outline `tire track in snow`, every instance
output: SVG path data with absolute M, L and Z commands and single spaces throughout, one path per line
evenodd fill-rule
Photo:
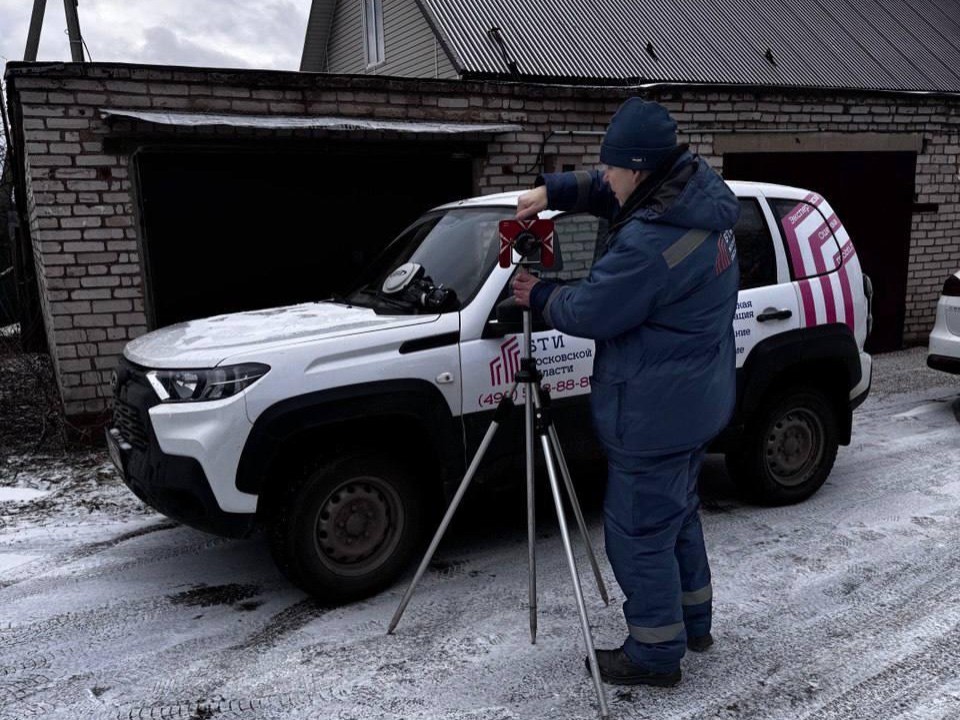
M 200 540 L 186 544 L 179 544 L 167 547 L 147 548 L 144 555 L 131 560 L 126 558 L 117 562 L 92 568 L 79 566 L 58 575 L 49 575 L 56 570 L 48 567 L 45 575 L 35 578 L 26 578 L 7 588 L 0 588 L 0 600 L 10 603 L 35 597 L 48 595 L 52 592 L 62 590 L 65 584 L 85 582 L 96 579 L 107 580 L 114 576 L 122 577 L 132 571 L 185 556 L 198 555 L 202 552 L 239 541 L 233 539 L 202 534 Z M 191 534 L 200 532 L 191 530 Z
M 0 632 L 0 646 L 15 650 L 26 650 L 34 657 L 43 657 L 45 667 L 53 667 L 61 678 L 69 678 L 88 669 L 87 659 L 92 656 L 110 657 L 110 652 L 98 653 L 98 648 L 107 648 L 136 637 L 141 629 L 164 624 L 178 614 L 182 617 L 185 613 L 175 608 L 186 604 L 186 593 L 175 596 L 116 602 L 95 609 L 61 614 L 45 620 Z M 282 639 L 286 634 L 306 624 L 318 615 L 314 601 L 306 599 L 275 615 L 247 640 L 246 646 L 240 643 L 223 651 L 236 654 L 235 669 L 241 673 L 243 664 L 256 654 Z M 170 665 L 124 667 L 115 662 L 101 663 L 97 670 L 109 674 L 112 667 L 132 681 L 168 673 Z M 209 651 L 209 640 L 204 640 L 189 657 L 195 657 Z M 30 667 L 31 661 L 25 658 L 13 663 L 10 669 L 15 670 L 22 666 Z M 250 595 L 249 590 L 238 593 L 234 599 L 243 600 Z M 52 683 L 64 694 L 63 680 Z M 172 664 L 177 665 L 176 655 L 183 649 L 179 648 L 173 653 Z M 226 602 L 238 607 L 244 603 Z M 209 598 L 209 593 L 199 598 Z
M 62 574 L 62 566 L 76 563 L 91 557 L 96 557 L 128 540 L 140 537 L 148 533 L 132 534 L 111 545 L 95 548 L 72 558 L 69 553 L 62 560 L 57 558 L 44 562 L 33 577 L 23 577 L 6 588 L 0 589 L 1 597 L 8 602 L 44 595 L 60 587 L 72 577 L 84 581 L 124 574 L 132 570 L 184 556 L 196 555 L 213 548 L 232 543 L 237 540 L 207 534 L 175 524 L 163 524 L 150 531 L 155 532 L 171 529 L 184 529 L 189 534 L 187 543 L 180 543 L 174 537 L 171 545 L 160 545 L 144 548 L 141 555 L 133 559 L 123 558 L 116 561 L 107 558 L 108 564 L 96 568 L 76 567 Z M 60 575 L 50 576 L 49 573 L 61 571 Z M 19 566 L 15 569 L 19 571 L 28 566 Z
M 178 527 L 177 523 L 170 521 L 162 521 L 114 537 L 106 540 L 85 544 L 63 553 L 49 557 L 42 558 L 17 566 L 7 573 L 4 579 L 4 589 L 21 582 L 28 580 L 34 580 L 45 572 L 92 556 L 115 547 L 129 540 L 150 534 Z
M 945 680 L 957 681 L 960 676 L 960 648 L 956 641 L 960 627 L 960 623 L 952 625 L 945 637 L 934 640 L 921 649 L 884 667 L 880 671 L 850 688 L 812 713 L 804 715 L 804 720 L 874 720 L 878 718 L 896 718 L 905 708 L 916 707 L 919 701 L 935 696 L 940 690 Z M 960 702 L 956 702 L 955 710 L 960 712 Z
M 53 624 L 56 632 L 50 632 L 50 622 L 24 629 L 24 635 L 7 639 L 14 648 L 29 647 L 32 655 L 39 647 L 47 646 L 53 651 L 45 656 L 45 666 L 56 668 L 44 682 L 12 683 L 16 693 L 2 693 L 3 679 L 0 675 L 0 697 L 13 711 L 12 718 L 26 717 L 28 696 L 42 686 L 45 693 L 53 691 L 60 697 L 82 697 L 91 683 L 89 678 L 81 679 L 91 648 L 82 642 L 83 638 L 94 638 L 97 646 L 110 646 L 114 641 L 137 636 L 136 626 L 151 620 L 164 622 L 178 603 L 167 598 L 111 605 L 97 610 L 58 616 Z M 100 663 L 96 670 L 99 675 L 122 679 L 122 683 L 142 687 L 148 685 L 147 679 L 166 675 L 183 663 L 183 657 L 204 658 L 203 666 L 213 662 L 214 673 L 198 673 L 193 684 L 196 698 L 217 697 L 216 689 L 226 678 L 242 676 L 258 655 L 319 615 L 317 604 L 309 599 L 294 604 L 273 616 L 244 641 L 210 654 L 210 638 L 195 640 L 140 659 L 136 666 L 129 667 L 121 660 Z M 277 717 L 288 717 L 286 710 L 293 706 L 309 704 L 309 699 L 297 701 L 293 694 L 270 697 L 219 698 L 215 701 L 158 699 L 150 704 L 122 703 L 125 691 L 119 690 L 119 697 L 110 696 L 111 701 L 120 701 L 109 717 L 148 717 L 167 718 L 220 717 L 226 714 L 242 717 L 259 717 L 258 713 L 272 709 L 280 711 Z M 176 695 L 183 696 L 183 676 L 166 686 L 167 691 L 176 688 Z M 217 665 L 216 660 L 222 655 L 230 656 L 230 662 Z M 74 705 L 72 712 L 67 717 L 81 717 Z
M 254 652 L 260 652 L 274 646 L 288 635 L 302 628 L 328 612 L 330 608 L 309 597 L 290 606 L 273 616 L 262 627 L 239 643 L 227 648 L 223 652 L 231 656 L 235 653 Z
M 820 692 L 819 684 L 809 685 L 809 677 L 825 669 L 820 653 L 837 642 L 836 628 L 848 628 L 839 636 L 845 645 L 863 647 L 863 653 L 855 667 L 825 667 L 841 676 L 831 681 L 843 685 L 842 691 L 857 697 L 862 705 L 870 700 L 872 687 L 861 693 L 856 689 L 880 673 L 896 687 L 896 672 L 883 670 L 891 663 L 888 655 L 897 653 L 899 648 L 894 639 L 883 636 L 889 632 L 891 614 L 896 618 L 900 635 L 940 636 L 943 632 L 942 609 L 953 605 L 960 592 L 960 558 L 950 557 L 926 564 L 921 550 L 918 562 L 891 562 L 892 568 L 878 570 L 869 582 L 862 583 L 847 597 L 853 603 L 827 610 L 813 602 L 793 602 L 752 617 L 746 616 L 724 623 L 736 633 L 732 636 L 718 635 L 718 645 L 732 640 L 733 647 L 721 651 L 725 657 L 736 656 L 737 677 L 727 679 L 726 689 L 710 703 L 691 712 L 663 715 L 691 720 L 703 717 L 725 717 L 733 711 L 739 716 L 781 718 L 784 700 L 794 698 L 798 706 L 811 704 L 811 695 Z M 782 625 L 782 618 L 789 618 L 793 627 L 768 640 L 769 628 Z M 867 705 L 863 718 L 888 718 L 882 709 Z M 701 671 L 708 663 L 708 657 L 694 661 Z M 843 678 L 844 674 L 854 676 L 852 687 Z M 950 523 L 950 535 L 958 530 L 957 523 Z M 917 569 L 925 573 L 924 579 L 917 581 Z M 887 651 L 878 656 L 877 644 Z M 954 656 L 944 654 L 944 660 L 950 662 Z M 763 644 L 757 647 L 755 641 L 758 637 Z
M 167 677 L 154 685 L 153 697 L 149 703 L 120 703 L 124 709 L 118 717 L 126 718 L 155 717 L 181 717 L 176 713 L 207 713 L 209 717 L 220 717 L 224 713 L 239 717 L 261 717 L 263 713 L 273 710 L 283 711 L 276 717 L 288 717 L 290 710 L 307 707 L 318 694 L 316 690 L 305 690 L 300 693 L 272 694 L 260 697 L 248 692 L 244 698 L 231 697 L 224 685 L 234 678 L 248 675 L 262 664 L 272 650 L 287 637 L 325 614 L 330 609 L 307 597 L 275 613 L 239 641 L 231 639 L 235 632 L 216 639 L 224 645 L 218 647 L 210 638 L 186 641 L 147 658 L 140 672 L 146 676 L 153 676 L 183 657 L 192 658 L 178 675 Z M 173 691 L 182 698 L 186 686 L 197 698 L 218 698 L 214 700 L 195 701 L 175 700 L 168 696 Z M 302 716 L 298 710 L 296 717 Z
M 12 628 L 0 630 L 0 648 L 30 648 L 31 653 L 40 648 L 51 647 L 59 651 L 55 656 L 70 656 L 66 649 L 71 641 L 84 645 L 94 639 L 98 642 L 112 640 L 126 636 L 130 628 L 160 617 L 162 599 L 153 598 L 136 601 L 121 601 L 102 607 L 62 613 L 40 621 L 18 625 Z
M 292 696 L 282 694 L 264 697 L 185 701 L 181 702 L 130 707 L 119 709 L 114 716 L 119 720 L 168 720 L 172 718 L 183 718 L 187 720 L 197 720 L 233 718 L 263 718 L 265 712 L 272 716 L 272 711 L 277 711 L 276 717 L 295 717 L 288 714 L 303 704 Z

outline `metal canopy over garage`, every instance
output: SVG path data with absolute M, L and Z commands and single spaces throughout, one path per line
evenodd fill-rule
M 123 118 L 139 120 L 155 124 L 182 126 L 222 126 L 282 130 L 316 130 L 355 131 L 359 130 L 390 131 L 403 133 L 448 135 L 479 134 L 486 135 L 521 131 L 524 127 L 514 124 L 498 124 L 443 122 L 397 121 L 356 117 L 338 116 L 332 117 L 251 115 L 142 111 L 115 109 L 101 109 L 100 114 L 104 119 Z

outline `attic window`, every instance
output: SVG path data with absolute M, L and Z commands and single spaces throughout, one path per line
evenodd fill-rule
M 384 44 L 382 0 L 362 0 L 363 9 L 362 18 L 366 63 L 368 68 L 382 64 L 384 60 Z

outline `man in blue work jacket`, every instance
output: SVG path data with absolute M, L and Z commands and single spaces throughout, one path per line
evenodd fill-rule
M 681 680 L 680 663 L 686 649 L 705 650 L 711 645 L 712 586 L 698 509 L 697 479 L 708 442 L 729 422 L 735 402 L 735 346 L 732 325 L 737 299 L 739 275 L 732 229 L 740 212 L 737 198 L 709 165 L 676 142 L 676 122 L 660 104 L 630 97 L 613 115 L 599 153 L 605 171 L 547 174 L 538 178 L 536 188 L 520 196 L 516 218 L 531 219 L 543 208 L 588 212 L 611 221 L 605 246 L 586 279 L 572 286 L 541 281 L 521 269 L 512 282 L 517 303 L 538 309 L 549 324 L 565 333 L 596 340 L 591 400 L 595 430 L 608 456 L 608 481 L 604 506 L 606 551 L 626 600 L 623 607 L 629 633 L 621 648 L 596 651 L 602 677 L 609 683 L 672 686 Z

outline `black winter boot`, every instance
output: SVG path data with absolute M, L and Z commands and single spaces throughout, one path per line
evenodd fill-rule
M 700 636 L 692 637 L 688 636 L 687 643 L 687 648 L 692 651 L 697 652 L 703 652 L 713 645 L 714 641 L 711 634 L 708 632 L 707 634 Z
M 601 677 L 605 683 L 620 685 L 632 685 L 641 684 L 665 687 L 672 687 L 681 681 L 681 673 L 680 669 L 670 672 L 655 672 L 633 662 L 625 653 L 622 648 L 608 650 L 596 649 L 596 654 Z M 585 664 L 588 672 L 590 672 L 589 658 L 585 658 Z

